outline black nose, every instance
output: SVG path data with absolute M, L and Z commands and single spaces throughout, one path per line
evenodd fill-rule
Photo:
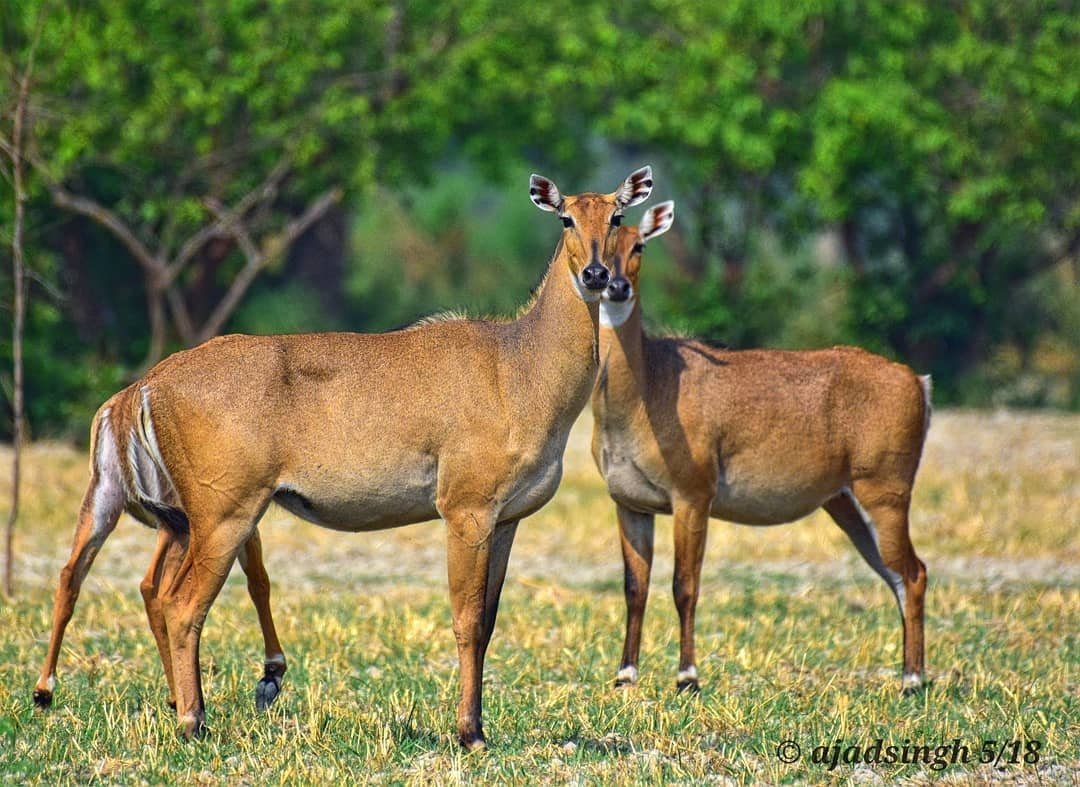
M 603 290 L 608 284 L 610 277 L 608 270 L 600 264 L 595 263 L 591 263 L 581 272 L 581 280 L 585 287 L 591 290 Z
M 615 302 L 624 302 L 629 299 L 631 292 L 631 284 L 624 276 L 617 276 L 611 280 L 607 287 L 606 292 L 607 300 Z

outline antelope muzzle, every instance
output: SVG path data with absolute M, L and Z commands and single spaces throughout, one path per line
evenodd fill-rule
M 617 274 L 608 284 L 604 292 L 603 297 L 607 300 L 613 302 L 625 302 L 632 296 L 632 286 L 629 280 L 624 276 Z
M 603 291 L 608 286 L 610 278 L 610 273 L 605 267 L 597 262 L 592 262 L 582 270 L 580 275 L 581 283 L 588 289 L 594 291 Z

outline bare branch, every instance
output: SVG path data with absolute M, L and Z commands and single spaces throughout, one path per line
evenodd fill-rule
M 219 213 L 216 221 L 204 227 L 193 235 L 183 244 L 175 257 L 168 265 L 163 277 L 163 284 L 167 285 L 171 284 L 195 254 L 211 239 L 223 234 L 228 234 L 227 229 L 230 223 L 236 218 L 241 218 L 257 203 L 271 200 L 276 196 L 279 185 L 290 169 L 292 162 L 291 157 L 286 155 L 273 168 L 262 183 L 245 195 L 230 211 Z
M 144 282 L 147 300 L 147 306 L 151 329 L 150 340 L 147 353 L 136 372 L 136 376 L 141 376 L 153 366 L 164 354 L 166 325 L 161 290 L 153 285 L 151 278 L 146 278 Z
M 313 202 L 303 214 L 286 225 L 278 235 L 267 239 L 259 249 L 235 213 L 226 213 L 220 206 L 210 205 L 211 209 L 218 213 L 219 217 L 230 221 L 230 229 L 246 259 L 245 266 L 233 281 L 228 290 L 199 332 L 199 341 L 205 341 L 217 334 L 221 330 L 260 271 L 288 250 L 298 237 L 325 214 L 331 207 L 342 199 L 342 189 L 335 188 L 326 192 Z
M 3 152 L 9 159 L 14 160 L 15 154 L 15 149 L 11 142 L 0 132 L 0 152 Z
M 96 201 L 80 196 L 72 194 L 57 184 L 49 184 L 49 190 L 56 205 L 76 213 L 93 219 L 107 229 L 120 240 L 149 275 L 156 280 L 164 275 L 165 266 L 135 235 L 128 226 L 114 213 Z
M 190 346 L 196 343 L 196 335 L 186 303 L 180 290 L 172 283 L 166 287 L 166 298 L 173 317 L 173 322 L 184 344 Z
M 209 338 L 219 332 L 261 270 L 286 250 L 302 232 L 323 215 L 331 204 L 341 200 L 340 189 L 333 189 L 316 200 L 302 216 L 286 225 L 277 238 L 271 238 L 260 249 L 251 238 L 247 228 L 252 222 L 249 215 L 253 209 L 271 204 L 276 198 L 281 184 L 292 168 L 293 156 L 287 150 L 259 185 L 243 196 L 233 207 L 228 209 L 207 200 L 207 206 L 215 216 L 214 220 L 191 235 L 180 247 L 175 257 L 169 258 L 167 242 L 175 229 L 167 226 L 159 240 L 159 251 L 155 254 L 122 218 L 105 206 L 89 198 L 71 193 L 56 179 L 51 176 L 45 163 L 26 151 L 23 156 L 40 174 L 57 206 L 90 218 L 105 228 L 124 244 L 144 272 L 148 313 L 151 326 L 151 342 L 141 367 L 148 368 L 164 353 L 167 326 L 165 304 L 171 314 L 173 325 L 182 341 L 189 346 Z M 200 331 L 196 329 L 181 290 L 176 284 L 177 278 L 194 257 L 210 240 L 224 236 L 234 237 L 248 261 Z M 12 144 L 0 134 L 0 149 L 9 152 Z

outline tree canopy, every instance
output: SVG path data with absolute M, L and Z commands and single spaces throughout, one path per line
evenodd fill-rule
M 488 0 L 312 3 L 238 0 L 212 4 L 100 0 L 70 4 L 44 1 L 0 6 L 0 139 L 10 139 L 15 90 L 37 23 L 42 19 L 28 113 L 28 260 L 34 281 L 27 332 L 30 421 L 36 432 L 79 431 L 103 396 L 164 353 L 226 330 L 385 329 L 428 312 L 466 304 L 479 311 L 508 310 L 536 279 L 556 232 L 521 196 L 527 173 L 538 168 L 570 188 L 611 188 L 626 166 L 652 162 L 659 195 L 678 200 L 676 229 L 651 256 L 647 311 L 659 323 L 724 339 L 735 346 L 856 342 L 934 373 L 944 402 L 1080 405 L 1080 296 L 1076 295 L 1080 246 L 1080 19 L 1067 4 L 851 0 L 604 3 L 560 0 L 516 9 Z M 10 304 L 10 266 L 3 266 L 0 294 Z M 10 211 L 0 212 L 0 232 L 10 238 Z

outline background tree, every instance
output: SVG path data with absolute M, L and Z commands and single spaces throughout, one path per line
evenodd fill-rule
M 26 270 L 23 239 L 26 196 L 23 155 L 25 148 L 24 131 L 27 105 L 37 45 L 45 18 L 44 9 L 39 9 L 27 59 L 16 75 L 17 88 L 14 107 L 11 111 L 12 120 L 10 138 L 4 139 L 1 146 L 10 163 L 10 179 L 14 199 L 12 245 L 13 316 L 12 339 L 12 487 L 10 508 L 5 530 L 4 571 L 4 592 L 9 597 L 13 595 L 14 535 L 19 513 L 21 478 L 21 455 L 24 438 L 25 411 L 24 393 L 23 339 L 26 311 Z
M 945 398 L 981 399 L 989 379 L 973 374 L 1003 345 L 1014 345 L 1028 359 L 1040 342 L 1075 325 L 1075 306 L 1051 314 L 1032 306 L 1046 273 L 1074 283 L 1080 225 L 1080 164 L 1074 154 L 1080 127 L 1074 72 L 1080 64 L 1080 17 L 1054 3 L 1009 7 L 991 3 L 850 3 L 839 1 L 791 5 L 782 3 L 666 4 L 629 13 L 616 49 L 633 52 L 632 88 L 616 98 L 604 128 L 614 138 L 664 150 L 680 187 L 682 209 L 673 245 L 680 271 L 690 286 L 678 292 L 687 309 L 681 320 L 691 330 L 721 333 L 739 344 L 776 340 L 776 329 L 754 316 L 812 309 L 793 289 L 825 297 L 840 284 L 848 297 L 831 339 L 863 343 L 935 373 Z M 807 240 L 830 236 L 848 267 L 845 274 L 805 265 Z M 772 275 L 747 279 L 747 263 L 775 256 L 777 240 L 805 289 Z
M 1077 297 L 1078 162 L 1077 18 L 1056 4 L 1000 8 L 989 3 L 762 2 L 552 2 L 514 9 L 487 0 L 406 3 L 348 0 L 333 6 L 235 0 L 213 6 L 99 0 L 60 9 L 43 32 L 28 119 L 34 133 L 26 223 L 37 270 L 27 329 L 29 420 L 45 429 L 79 431 L 103 396 L 164 352 L 224 330 L 388 329 L 430 311 L 466 305 L 478 312 L 508 311 L 538 275 L 556 233 L 521 204 L 520 184 L 531 169 L 544 169 L 585 187 L 647 160 L 680 208 L 676 229 L 650 257 L 649 312 L 659 323 L 724 339 L 735 346 L 859 343 L 935 373 L 941 402 L 1080 405 L 1080 301 Z M 28 46 L 33 4 L 0 6 L 0 34 L 8 77 Z M 13 106 L 10 77 L 0 99 Z

